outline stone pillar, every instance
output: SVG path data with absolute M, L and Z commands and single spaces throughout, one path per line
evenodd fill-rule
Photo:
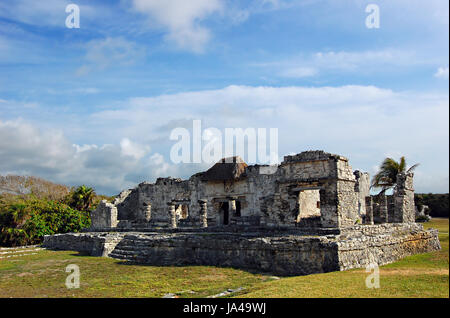
M 358 197 L 355 188 L 356 179 L 352 169 L 348 163 L 347 159 L 340 156 L 334 157 L 330 156 L 328 160 L 330 172 L 328 180 L 324 186 L 324 191 L 321 190 L 320 194 L 321 208 L 321 221 L 322 227 L 337 228 L 350 227 L 354 225 L 359 218 L 358 207 Z
M 200 215 L 201 223 L 201 227 L 205 228 L 208 227 L 207 218 L 207 201 L 205 200 L 198 200 L 198 204 L 199 203 L 201 208 Z
M 175 204 L 172 202 L 168 202 L 169 212 L 169 221 L 170 219 L 169 227 L 172 228 L 177 228 L 177 221 L 175 208 Z
M 365 199 L 365 209 L 366 213 L 365 224 L 373 225 L 374 224 L 373 211 L 373 201 L 371 196 L 366 196 Z
M 396 188 L 394 194 L 394 222 L 401 223 L 411 223 L 415 222 L 415 207 L 414 200 L 413 177 L 413 173 L 401 173 L 397 175 L 397 183 Z
M 296 210 L 297 214 L 295 222 L 298 223 L 301 221 L 301 195 L 303 191 L 299 191 L 298 193 L 297 200 L 297 206 L 296 204 L 297 212 Z
M 383 194 L 379 196 L 379 208 L 380 222 L 383 223 L 388 223 L 388 214 L 387 199 L 385 194 Z
M 144 215 L 145 221 L 148 222 L 151 220 L 151 204 L 147 204 L 146 209 Z
M 392 195 L 386 196 L 387 198 L 387 202 L 388 218 L 388 222 L 391 223 L 395 223 L 395 203 L 394 196 Z

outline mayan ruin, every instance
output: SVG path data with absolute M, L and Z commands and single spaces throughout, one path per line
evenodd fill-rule
M 401 173 L 397 175 L 397 185 L 392 195 L 370 195 L 370 174 L 352 170 L 348 158 L 322 151 L 306 151 L 295 155 L 289 155 L 277 166 L 248 165 L 239 157 L 224 158 L 205 172 L 198 173 L 185 180 L 170 178 L 158 178 L 155 183 L 141 183 L 136 188 L 121 192 L 113 203 L 102 202 L 92 214 L 92 227 L 82 233 L 59 234 L 45 237 L 44 246 L 48 248 L 83 251 L 95 256 L 106 256 L 149 265 L 202 265 L 225 266 L 269 272 L 280 275 L 300 275 L 360 268 L 375 263 L 380 265 L 390 263 L 408 255 L 440 250 L 437 230 L 424 230 L 422 225 L 415 222 L 413 173 Z

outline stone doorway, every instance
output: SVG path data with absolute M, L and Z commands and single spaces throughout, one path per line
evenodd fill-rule
M 237 217 L 241 217 L 241 202 L 242 201 L 236 200 L 235 205 L 236 203 L 236 207 L 235 216 Z
M 187 204 L 181 204 L 176 206 L 176 214 L 178 219 L 180 220 L 184 220 L 188 218 L 189 216 L 189 208 Z
M 220 216 L 220 221 L 221 225 L 229 225 L 229 218 L 230 220 L 229 213 L 229 203 L 227 202 L 222 202 L 221 201 L 219 210 Z
M 308 223 L 314 219 L 317 221 L 321 218 L 321 202 L 320 189 L 316 188 L 303 188 L 298 191 L 296 209 L 297 207 L 297 214 L 295 218 L 295 223 L 300 224 Z

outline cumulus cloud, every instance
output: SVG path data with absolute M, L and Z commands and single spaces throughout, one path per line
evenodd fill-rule
M 209 165 L 175 164 L 170 161 L 170 149 L 177 142 L 169 139 L 172 129 L 179 127 L 186 128 L 192 132 L 192 119 L 200 119 L 203 130 L 211 127 L 219 129 L 224 136 L 225 128 L 278 128 L 278 148 L 280 156 L 312 149 L 319 149 L 347 156 L 353 168 L 372 172 L 372 167 L 378 164 L 388 155 L 397 154 L 405 155 L 409 163 L 421 163 L 416 180 L 416 191 L 433 192 L 448 192 L 448 177 L 449 109 L 448 94 L 397 91 L 371 86 L 309 87 L 269 87 L 230 86 L 220 89 L 135 98 L 116 104 L 115 108 L 98 111 L 85 118 L 80 129 L 89 129 L 89 134 L 95 135 L 96 140 L 118 140 L 115 144 L 91 145 L 88 135 L 86 144 L 72 145 L 68 138 L 70 131 L 65 134 L 55 131 L 40 130 L 21 121 L 1 122 L 0 127 L 0 173 L 27 173 L 70 184 L 89 183 L 112 194 L 141 181 L 170 176 L 186 178 L 196 172 L 206 169 Z M 237 153 L 245 159 L 247 154 Z
M 223 2 L 216 0 L 192 0 L 188 1 L 182 0 L 167 0 L 163 1 L 157 0 L 133 0 L 133 8 L 137 11 L 147 15 L 168 31 L 167 40 L 176 44 L 179 48 L 191 50 L 195 52 L 202 52 L 205 46 L 208 42 L 211 36 L 210 30 L 201 25 L 201 21 L 205 19 L 212 14 L 219 12 L 223 9 Z
M 150 147 L 146 145 L 140 145 L 136 143 L 133 142 L 127 138 L 125 138 L 120 141 L 121 151 L 122 155 L 126 156 L 130 156 L 138 160 L 142 158 L 150 151 Z
M 137 183 L 148 180 L 152 180 L 159 176 L 173 172 L 175 168 L 164 160 L 163 156 L 157 153 L 149 154 L 150 146 L 140 145 L 125 138 L 117 145 L 110 144 L 100 145 L 80 145 L 72 144 L 66 136 L 60 131 L 39 129 L 32 125 L 21 120 L 0 121 L 0 174 L 32 175 L 42 177 L 52 181 L 72 185 L 87 184 L 93 186 L 101 193 L 115 194 L 121 190 L 133 186 Z
M 435 74 L 433 75 L 437 78 L 444 79 L 449 79 L 449 67 L 439 67 Z

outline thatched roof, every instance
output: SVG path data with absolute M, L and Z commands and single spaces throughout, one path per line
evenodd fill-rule
M 233 181 L 237 180 L 241 177 L 245 170 L 248 165 L 243 161 L 241 157 L 235 156 L 236 157 L 223 158 L 212 167 L 208 170 L 202 174 L 201 179 L 204 181 Z

